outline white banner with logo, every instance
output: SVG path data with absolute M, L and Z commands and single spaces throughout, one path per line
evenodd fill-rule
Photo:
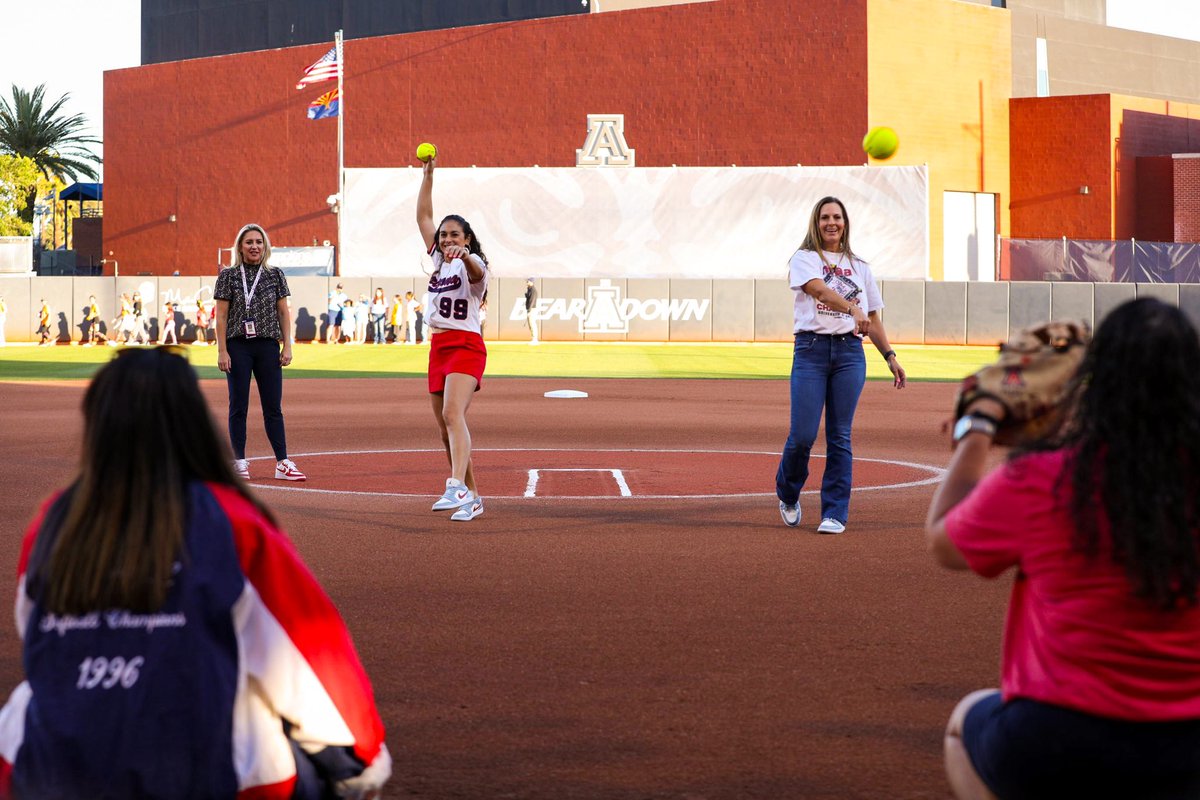
M 825 195 L 838 196 L 848 208 L 852 249 L 871 264 L 877 279 L 927 279 L 929 266 L 928 174 L 925 166 L 873 167 L 516 168 L 438 168 L 434 180 L 434 219 L 453 213 L 468 219 L 497 277 L 517 277 L 757 279 L 786 277 L 787 261 L 803 239 L 814 204 Z M 422 176 L 419 168 L 346 170 L 341 276 L 417 277 L 432 270 L 415 222 L 415 203 Z

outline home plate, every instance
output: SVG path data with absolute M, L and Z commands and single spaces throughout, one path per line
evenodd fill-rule
M 587 398 L 588 394 L 582 391 L 566 389 L 549 391 L 545 393 L 543 397 L 550 398 Z

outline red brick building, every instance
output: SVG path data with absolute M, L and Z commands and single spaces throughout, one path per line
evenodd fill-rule
M 931 274 L 941 276 L 942 191 L 1007 193 L 1008 101 L 1011 95 L 1009 17 L 1003 9 L 941 0 L 739 0 L 666 6 L 350 40 L 345 55 L 345 165 L 349 168 L 409 165 L 418 141 L 437 142 L 443 166 L 571 166 L 586 135 L 587 114 L 624 114 L 625 134 L 640 166 L 862 165 L 861 138 L 871 125 L 890 124 L 902 131 L 901 150 L 889 164 L 930 164 Z M 329 48 L 325 44 L 157 64 L 105 73 L 106 196 L 104 246 L 127 272 L 202 274 L 214 271 L 219 247 L 229 247 L 240 225 L 251 219 L 266 225 L 278 246 L 337 240 L 337 225 L 325 199 L 337 190 L 336 121 L 306 119 L 306 105 L 333 84 L 294 89 L 302 70 Z M 997 229 L 1007 233 L 1007 198 L 998 207 Z
M 1200 187 L 1197 157 L 1183 157 L 1200 149 L 1200 105 L 1108 94 L 1014 99 L 1011 105 L 1011 226 L 1013 238 L 1139 239 L 1149 241 L 1200 241 Z

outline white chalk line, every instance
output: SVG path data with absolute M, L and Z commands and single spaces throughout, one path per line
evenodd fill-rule
M 482 494 L 488 499 L 539 501 L 581 500 L 588 501 L 682 500 L 776 497 L 773 491 L 763 492 L 735 492 L 696 494 L 596 495 L 572 496 L 561 495 L 543 496 Z M 500 452 L 635 453 L 706 454 L 739 455 L 764 455 L 778 458 L 780 454 L 772 451 L 614 448 L 610 449 L 548 448 L 475 448 L 473 453 Z M 398 492 L 321 489 L 266 478 L 261 482 L 251 482 L 258 489 L 330 495 L 408 498 L 432 497 L 439 494 L 433 489 L 421 492 Z M 916 462 L 854 456 L 855 462 L 866 462 L 905 467 L 929 473 L 928 477 L 918 480 L 872 486 L 854 486 L 852 492 L 865 492 L 911 488 L 937 483 L 947 471 L 943 468 Z M 399 449 L 326 451 L 292 454 L 291 458 L 315 458 L 325 456 L 434 453 L 443 454 L 443 449 L 428 448 L 424 449 Z M 575 469 L 537 468 L 543 471 L 600 471 L 618 473 L 622 471 L 607 468 Z M 274 456 L 248 457 L 249 461 L 274 462 Z M 800 494 L 817 495 L 820 489 L 806 489 Z M 618 479 L 618 486 L 628 491 L 623 475 Z M 813 458 L 825 458 L 824 454 L 812 453 Z

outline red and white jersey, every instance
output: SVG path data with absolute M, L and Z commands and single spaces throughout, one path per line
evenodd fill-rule
M 295 759 L 281 720 L 291 723 L 290 737 L 325 768 L 357 775 L 381 753 L 384 732 L 370 685 L 340 615 L 303 562 L 289 539 L 231 486 L 197 483 L 189 485 L 187 532 L 165 606 L 151 615 L 111 609 L 80 616 L 51 614 L 39 602 L 37 567 L 56 541 L 64 503 L 48 502 L 25 536 L 19 567 L 15 619 L 24 644 L 25 678 L 0 712 L 0 797 L 221 797 L 257 800 L 292 798 L 297 779 Z
M 425 300 L 424 319 L 425 324 L 435 329 L 461 330 L 481 334 L 480 304 L 487 289 L 490 273 L 485 261 L 483 278 L 476 284 L 470 283 L 466 266 L 462 260 L 457 258 L 447 263 L 442 254 L 435 246 L 430 253 L 435 269 L 430 280 Z

